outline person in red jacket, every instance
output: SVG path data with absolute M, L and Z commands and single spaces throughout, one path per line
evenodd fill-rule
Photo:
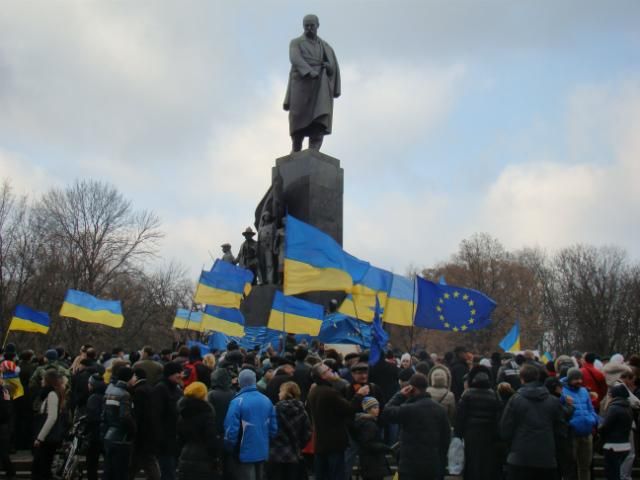
M 597 413 L 599 411 L 600 403 L 606 396 L 608 390 L 604 375 L 593 365 L 597 357 L 595 353 L 588 353 L 583 356 L 581 371 L 583 375 L 583 385 L 591 393 L 597 394 L 597 399 L 591 394 L 592 403 Z

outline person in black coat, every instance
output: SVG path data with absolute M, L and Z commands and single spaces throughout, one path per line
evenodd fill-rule
M 311 366 L 306 363 L 305 360 L 308 354 L 308 350 L 302 346 L 297 346 L 294 353 L 295 361 L 295 369 L 293 373 L 293 379 L 300 388 L 301 392 L 301 402 L 305 402 L 312 383 L 311 374 Z
M 520 370 L 520 379 L 523 385 L 509 401 L 505 408 L 501 419 L 500 430 L 501 437 L 511 445 L 507 459 L 508 480 L 538 480 L 542 478 L 553 478 L 556 473 L 557 465 L 555 447 L 555 438 L 565 438 L 568 432 L 563 410 L 560 401 L 549 394 L 548 390 L 538 382 L 539 370 L 534 365 L 524 364 Z
M 451 373 L 452 381 L 451 386 L 451 390 L 455 397 L 456 402 L 458 402 L 464 391 L 464 384 L 465 378 L 468 374 L 470 369 L 468 360 L 467 349 L 463 347 L 458 347 L 454 350 L 455 358 L 449 368 Z
M 279 401 L 279 393 L 281 385 L 289 381 L 294 381 L 294 375 L 295 367 L 291 361 L 283 358 L 276 360 L 279 365 L 270 381 L 268 382 L 265 395 L 271 400 L 274 405 Z
M 469 388 L 462 395 L 457 407 L 454 432 L 455 436 L 464 440 L 465 459 L 464 466 L 464 480 L 481 480 L 499 478 L 501 470 L 498 426 L 502 409 L 502 403 L 495 391 L 491 387 L 492 382 L 490 369 L 482 366 L 477 366 L 470 370 L 468 377 Z
M 177 362 L 169 362 L 164 366 L 163 377 L 153 388 L 152 396 L 155 403 L 154 414 L 154 449 L 161 473 L 161 480 L 175 480 L 176 460 L 178 454 L 177 435 L 177 425 L 178 415 L 177 404 L 182 395 L 182 375 L 183 369 L 181 364 Z
M 411 378 L 408 385 L 402 388 L 387 404 L 381 415 L 383 423 L 398 423 L 401 428 L 400 444 L 399 475 L 402 480 L 442 480 L 444 477 L 451 432 L 446 410 L 432 400 L 427 391 L 427 377 L 417 372 Z
M 94 373 L 88 380 L 89 397 L 86 403 L 86 414 L 87 436 L 88 445 L 87 446 L 86 458 L 87 480 L 98 480 L 99 457 L 103 449 L 100 427 L 103 409 L 104 397 L 107 386 L 104 382 L 102 375 L 99 373 Z
M 379 362 L 371 367 L 369 373 L 370 380 L 381 388 L 385 399 L 390 399 L 399 389 L 398 378 L 400 370 L 397 365 L 392 351 L 388 351 L 384 359 L 382 357 Z
M 206 401 L 207 391 L 206 386 L 201 382 L 194 382 L 185 389 L 184 397 L 180 402 L 177 429 L 179 445 L 181 451 L 178 464 L 178 480 L 209 480 L 217 478 L 216 464 L 219 452 L 215 424 L 215 414 L 211 405 Z
M 145 471 L 147 478 L 152 479 L 156 479 L 160 478 L 160 471 L 158 463 L 154 453 L 154 434 L 155 404 L 153 397 L 153 388 L 148 382 L 146 377 L 147 373 L 145 369 L 138 367 L 134 368 L 134 381 L 131 391 L 133 407 L 132 409 L 137 428 L 136 435 L 133 442 L 133 450 L 132 459 L 130 463 L 129 478 L 133 480 L 141 469 Z
M 13 413 L 12 408 L 12 403 L 8 389 L 4 386 L 4 382 L 2 378 L 2 374 L 0 371 L 0 462 L 7 478 L 14 478 L 16 474 L 16 470 L 9 456 L 10 449 L 10 422 Z
M 356 417 L 354 429 L 354 437 L 359 447 L 360 473 L 363 480 L 381 480 L 390 473 L 385 454 L 391 451 L 390 447 L 386 445 L 383 441 L 382 431 L 378 423 L 378 418 L 380 410 L 378 401 L 372 397 L 365 397 L 362 402 L 362 407 L 363 413 L 359 413 Z
M 602 423 L 599 428 L 599 432 L 602 436 L 604 460 L 605 460 L 605 472 L 607 480 L 620 480 L 621 476 L 621 465 L 631 449 L 631 445 L 629 440 L 633 421 L 633 415 L 629 401 L 629 391 L 625 385 L 621 384 L 611 388 L 609 394 L 611 400 L 607 407 L 606 414 Z

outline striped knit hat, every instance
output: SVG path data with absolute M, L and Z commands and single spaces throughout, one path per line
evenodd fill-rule
M 369 410 L 374 407 L 378 407 L 379 403 L 377 399 L 373 397 L 368 396 L 363 399 L 362 403 L 362 407 L 363 411 L 367 412 Z

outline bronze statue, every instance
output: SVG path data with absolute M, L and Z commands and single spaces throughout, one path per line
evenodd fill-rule
M 222 260 L 235 265 L 236 261 L 234 255 L 233 255 L 231 250 L 231 246 L 229 243 L 225 243 L 221 245 L 221 248 L 223 253 L 222 258 Z
M 265 211 L 262 215 L 261 223 L 258 232 L 258 252 L 260 284 L 271 284 L 275 283 L 274 250 L 276 227 L 273 217 L 269 211 Z
M 254 275 L 253 285 L 257 284 L 258 266 L 258 249 L 257 242 L 252 237 L 256 235 L 250 227 L 247 227 L 243 233 L 245 239 L 240 248 L 238 256 L 236 259 L 237 264 L 242 267 L 250 270 Z
M 289 54 L 292 66 L 283 107 L 289 114 L 290 133 L 292 140 L 292 152 L 301 151 L 304 137 L 309 137 L 309 148 L 319 150 L 322 144 L 324 135 L 330 134 L 332 129 L 333 99 L 341 95 L 340 72 L 335 53 L 328 43 L 317 36 L 319 21 L 317 15 L 306 15 L 303 20 L 304 34 L 290 42 Z

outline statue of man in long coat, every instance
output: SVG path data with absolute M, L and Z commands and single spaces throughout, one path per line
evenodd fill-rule
M 339 66 L 334 52 L 329 44 L 317 36 L 319 21 L 317 15 L 306 15 L 303 20 L 304 34 L 290 42 L 290 60 L 292 65 L 285 100 L 283 106 L 285 111 L 289 111 L 289 119 L 290 133 L 292 140 L 292 151 L 301 151 L 304 137 L 309 137 L 309 148 L 319 150 L 322 144 L 324 135 L 330 134 L 332 129 L 333 99 L 339 97 L 341 93 Z

